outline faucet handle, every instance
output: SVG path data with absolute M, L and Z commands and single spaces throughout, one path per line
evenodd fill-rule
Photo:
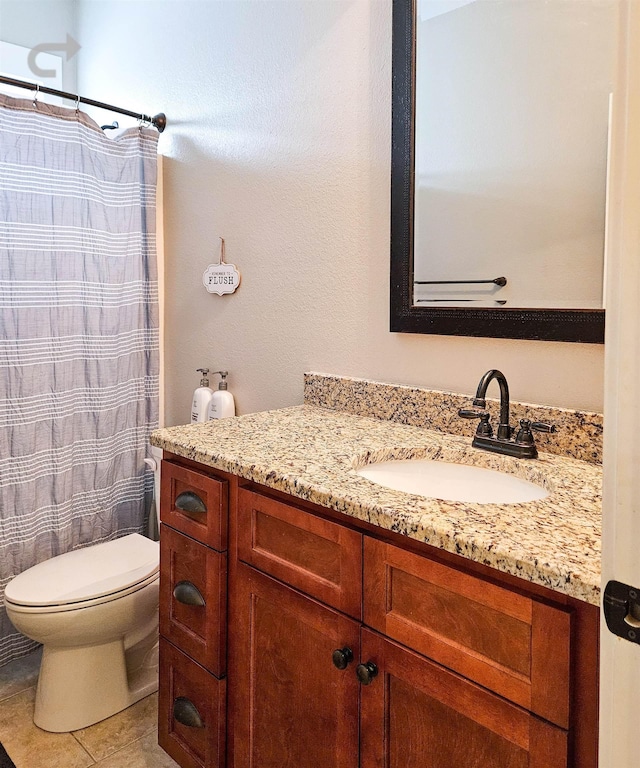
M 526 446 L 535 446 L 533 431 L 552 433 L 556 431 L 555 425 L 539 422 L 532 422 L 527 419 L 522 419 L 520 422 L 520 429 L 517 434 L 515 440 L 516 444 Z
M 488 437 L 493 437 L 493 431 L 489 422 L 490 416 L 489 412 L 467 409 L 459 409 L 458 414 L 461 417 L 467 419 L 472 419 L 476 418 L 481 419 L 476 431 L 476 435 L 480 435 Z
M 520 419 L 520 428 L 515 438 L 515 442 L 522 445 L 534 445 L 534 438 L 531 429 L 531 421 L 527 419 Z
M 539 422 L 533 422 L 530 426 L 531 430 L 539 432 L 550 433 L 554 433 L 557 431 L 555 425 L 547 423 Z
M 464 409 L 460 408 L 458 412 L 458 415 L 463 418 L 467 419 L 482 418 L 489 415 L 488 412 L 476 410 L 468 409 Z

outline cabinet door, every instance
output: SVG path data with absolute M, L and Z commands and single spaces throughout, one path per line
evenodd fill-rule
M 361 659 L 376 665 L 377 673 L 370 683 L 361 687 L 361 768 L 515 768 L 567 768 L 567 733 L 436 664 L 368 630 L 363 629 Z
M 238 565 L 234 596 L 234 619 L 230 627 L 232 655 L 230 673 L 230 711 L 233 724 L 232 747 L 232 764 L 237 768 L 358 768 L 358 685 L 355 668 L 359 654 L 359 624 L 348 618 L 246 566 Z M 342 670 L 333 665 L 334 650 L 349 649 L 354 659 Z

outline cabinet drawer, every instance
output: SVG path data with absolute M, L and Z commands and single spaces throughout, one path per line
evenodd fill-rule
M 565 728 L 569 725 L 571 615 L 569 611 L 547 605 L 484 580 L 376 540 L 366 538 L 364 547 L 365 603 L 364 622 L 371 627 L 550 721 Z
M 158 732 L 158 744 L 184 768 L 223 768 L 225 760 L 224 734 L 225 730 L 226 680 L 219 680 L 186 656 L 167 641 L 160 638 L 160 676 Z
M 160 542 L 160 633 L 217 676 L 222 676 L 226 671 L 226 584 L 227 562 L 226 554 L 217 552 L 162 524 Z
M 209 546 L 221 551 L 227 549 L 228 486 L 227 481 L 209 476 L 166 461 L 162 461 L 161 480 L 161 521 Z
M 238 555 L 239 559 L 323 602 L 356 618 L 361 618 L 362 590 L 362 535 L 333 522 L 318 518 L 294 506 L 277 501 L 246 489 L 240 489 L 238 507 Z

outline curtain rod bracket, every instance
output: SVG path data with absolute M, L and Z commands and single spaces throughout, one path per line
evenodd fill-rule
M 161 112 L 157 114 L 151 118 L 151 122 L 157 129 L 160 134 L 166 129 L 167 121 L 166 114 Z

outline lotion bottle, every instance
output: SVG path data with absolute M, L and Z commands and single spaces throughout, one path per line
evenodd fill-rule
M 209 369 L 195 369 L 203 374 L 200 382 L 200 386 L 194 391 L 193 398 L 191 416 L 191 423 L 206 422 L 210 402 L 213 395 L 213 391 L 209 386 L 209 378 L 208 380 Z
M 222 377 L 217 390 L 213 392 L 210 402 L 208 412 L 208 419 L 210 420 L 231 417 L 235 416 L 235 404 L 234 397 L 228 389 L 228 385 L 226 379 L 228 375 L 228 371 L 220 371 L 216 372 Z

